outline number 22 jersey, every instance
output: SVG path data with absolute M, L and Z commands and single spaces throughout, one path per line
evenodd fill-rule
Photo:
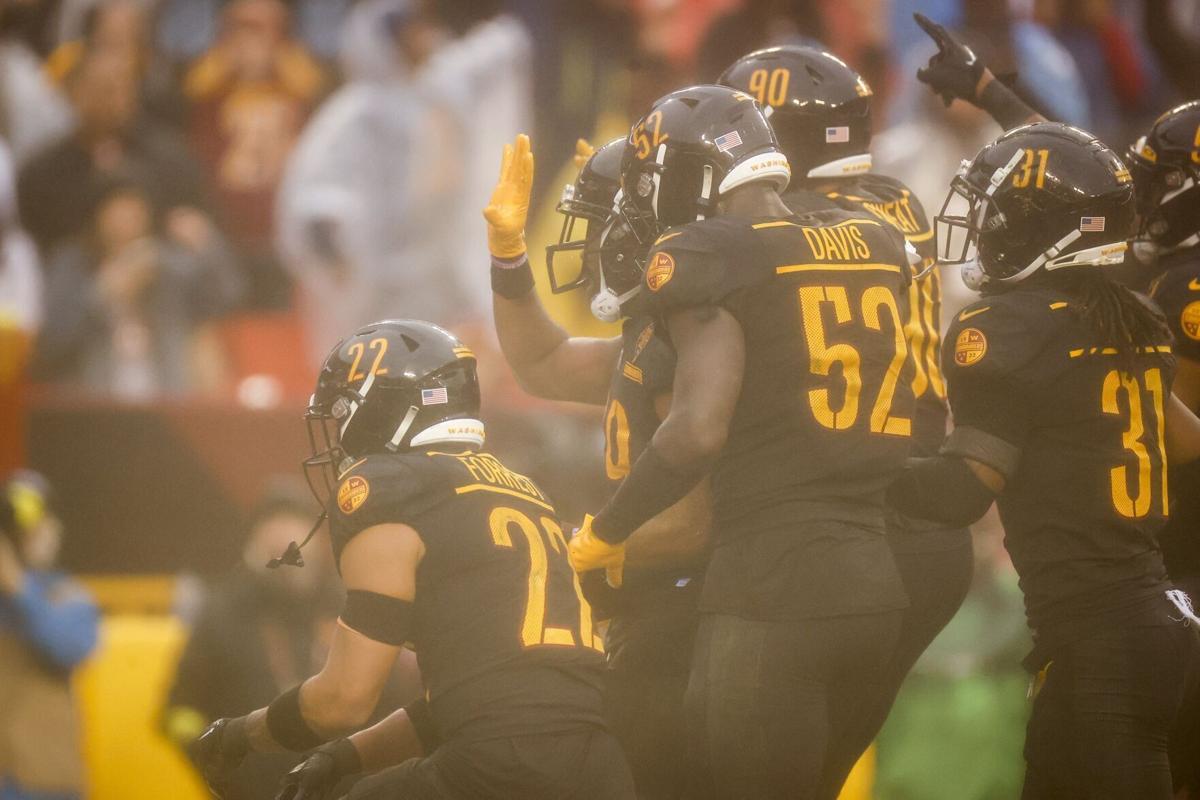
M 368 456 L 341 475 L 331 527 L 335 557 L 356 534 L 376 524 L 401 523 L 415 528 L 426 549 L 417 571 L 412 640 L 436 725 L 442 737 L 489 738 L 572 729 L 581 724 L 603 726 L 599 688 L 604 660 L 600 640 L 593 628 L 591 609 L 583 598 L 566 556 L 566 539 L 552 504 L 532 480 L 505 467 L 494 455 L 470 450 L 456 453 L 420 452 Z

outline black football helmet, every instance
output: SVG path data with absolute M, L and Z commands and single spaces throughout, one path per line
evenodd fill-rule
M 575 181 L 565 187 L 557 211 L 565 217 L 558 243 L 547 246 L 547 266 L 551 291 L 557 294 L 585 287 L 592 298 L 591 312 L 603 322 L 616 322 L 625 307 L 640 291 L 646 249 L 631 233 L 627 222 L 616 211 L 616 202 L 620 187 L 620 170 L 626 139 L 618 138 L 598 148 L 582 167 Z M 577 235 L 577 225 L 583 222 L 583 236 Z
M 704 85 L 679 90 L 657 100 L 649 113 L 633 126 L 626 144 L 622 163 L 620 208 L 636 236 L 648 248 L 663 230 L 714 214 L 721 195 L 749 182 L 763 180 L 783 191 L 792 173 L 761 107 L 750 95 L 727 87 Z
M 761 103 L 796 178 L 835 178 L 868 172 L 872 165 L 869 149 L 872 135 L 871 116 L 872 91 L 861 75 L 831 53 L 812 46 L 781 46 L 756 51 L 742 57 L 722 74 L 717 83 L 749 93 Z
M 1132 176 L 1116 153 L 1085 131 L 1060 123 L 1043 122 L 1017 127 L 983 148 L 970 163 L 965 161 L 953 182 L 940 214 L 936 217 L 939 257 L 943 262 L 964 264 L 963 279 L 971 289 L 981 289 L 985 284 L 994 289 L 1019 282 L 1042 270 L 1123 263 L 1135 215 Z
M 474 354 L 448 331 L 428 322 L 413 320 L 389 320 L 367 325 L 340 342 L 325 359 L 306 413 L 312 455 L 303 463 L 310 487 L 324 507 L 328 504 L 339 476 L 353 461 L 374 454 L 402 452 L 436 442 L 456 442 L 479 448 L 484 440 L 484 425 L 479 421 L 480 393 Z
M 1155 121 L 1148 134 L 1139 138 L 1130 148 L 1129 158 L 1138 204 L 1139 222 L 1138 239 L 1152 244 L 1154 250 L 1167 250 L 1200 243 L 1200 106 L 1199 100 L 1189 102 L 1168 110 Z

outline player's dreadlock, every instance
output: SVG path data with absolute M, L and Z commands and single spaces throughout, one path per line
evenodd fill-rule
M 1095 332 L 1098 341 L 1117 350 L 1118 364 L 1130 368 L 1136 355 L 1146 349 L 1170 341 L 1170 334 L 1160 314 L 1132 291 L 1099 270 L 1089 269 L 1068 270 L 1054 275 L 1054 282 L 1075 300 L 1070 306 L 1078 317 Z

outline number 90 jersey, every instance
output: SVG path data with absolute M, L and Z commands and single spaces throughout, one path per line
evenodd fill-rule
M 1164 411 L 1176 370 L 1166 324 L 1159 342 L 1125 362 L 1084 323 L 1072 308 L 1074 300 L 1049 286 L 1020 288 L 987 297 L 961 311 L 948 329 L 943 350 L 943 365 L 955 427 L 979 429 L 1020 449 L 1019 464 L 997 502 L 1008 548 L 1024 590 L 1028 619 L 1041 641 L 1060 641 L 1063 635 L 1078 635 L 1092 621 L 1112 620 L 1168 587 L 1156 537 L 1168 514 L 1168 480 L 1164 440 Z
M 689 307 L 720 306 L 735 316 L 746 341 L 744 375 L 727 442 L 713 473 L 714 537 L 718 547 L 729 541 L 766 532 L 802 529 L 805 519 L 841 520 L 882 529 L 883 493 L 910 452 L 914 406 L 907 337 L 901 311 L 911 278 L 902 235 L 893 226 L 861 213 L 827 209 L 785 219 L 760 220 L 723 216 L 682 226 L 662 235 L 648 257 L 645 283 L 656 311 L 661 317 Z
M 419 452 L 369 456 L 341 475 L 331 527 L 335 557 L 355 534 L 377 524 L 402 523 L 415 528 L 426 549 L 417 571 L 413 642 L 435 722 L 441 735 L 506 736 L 570 729 L 580 724 L 603 725 L 598 687 L 604 662 L 601 641 L 593 629 L 591 609 L 581 595 L 566 556 L 566 538 L 554 508 L 534 481 L 505 467 L 494 455 L 468 450 L 460 453 Z

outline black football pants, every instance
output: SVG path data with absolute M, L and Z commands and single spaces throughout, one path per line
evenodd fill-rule
M 804 800 L 816 797 L 831 742 L 837 741 L 862 711 L 863 704 L 880 692 L 902 627 L 902 611 L 778 622 L 748 620 L 729 615 L 702 615 L 685 702 L 691 783 L 687 796 L 717 800 L 769 800 L 773 798 Z
M 610 728 L 622 746 L 630 764 L 640 800 L 677 800 L 682 796 L 687 775 L 685 726 L 683 708 L 698 620 L 694 602 L 677 607 L 646 609 L 644 613 L 618 616 L 611 622 L 610 639 L 620 643 L 609 651 L 609 668 L 606 674 L 605 697 L 606 715 Z
M 823 800 L 835 800 L 854 765 L 879 733 L 907 675 L 920 656 L 958 611 L 970 587 L 973 574 L 973 548 L 970 536 L 966 533 L 960 545 L 949 549 L 923 552 L 906 552 L 902 547 L 894 549 L 893 556 L 910 601 L 910 607 L 904 611 L 899 641 L 888 665 L 879 692 L 865 704 L 859 717 L 853 721 L 845 735 L 832 744 L 819 797 Z
M 1169 737 L 1186 696 L 1192 691 L 1200 649 L 1197 628 L 1180 623 L 1172 625 L 1118 625 L 1056 649 L 1043 686 L 1034 701 L 1025 744 L 1026 776 L 1021 800 L 1171 800 L 1173 793 L 1168 751 Z
M 584 728 L 577 731 L 495 739 L 469 743 L 447 741 L 428 757 L 410 760 L 362 779 L 348 793 L 346 800 L 635 800 L 634 787 L 627 763 L 616 740 L 607 731 L 597 728 Z
M 1174 787 L 1177 794 L 1185 790 L 1190 800 L 1200 800 L 1200 684 L 1189 693 L 1171 736 L 1170 757 Z M 1192 576 L 1182 579 L 1174 579 L 1173 583 L 1191 597 L 1194 604 L 1200 601 L 1200 576 Z

